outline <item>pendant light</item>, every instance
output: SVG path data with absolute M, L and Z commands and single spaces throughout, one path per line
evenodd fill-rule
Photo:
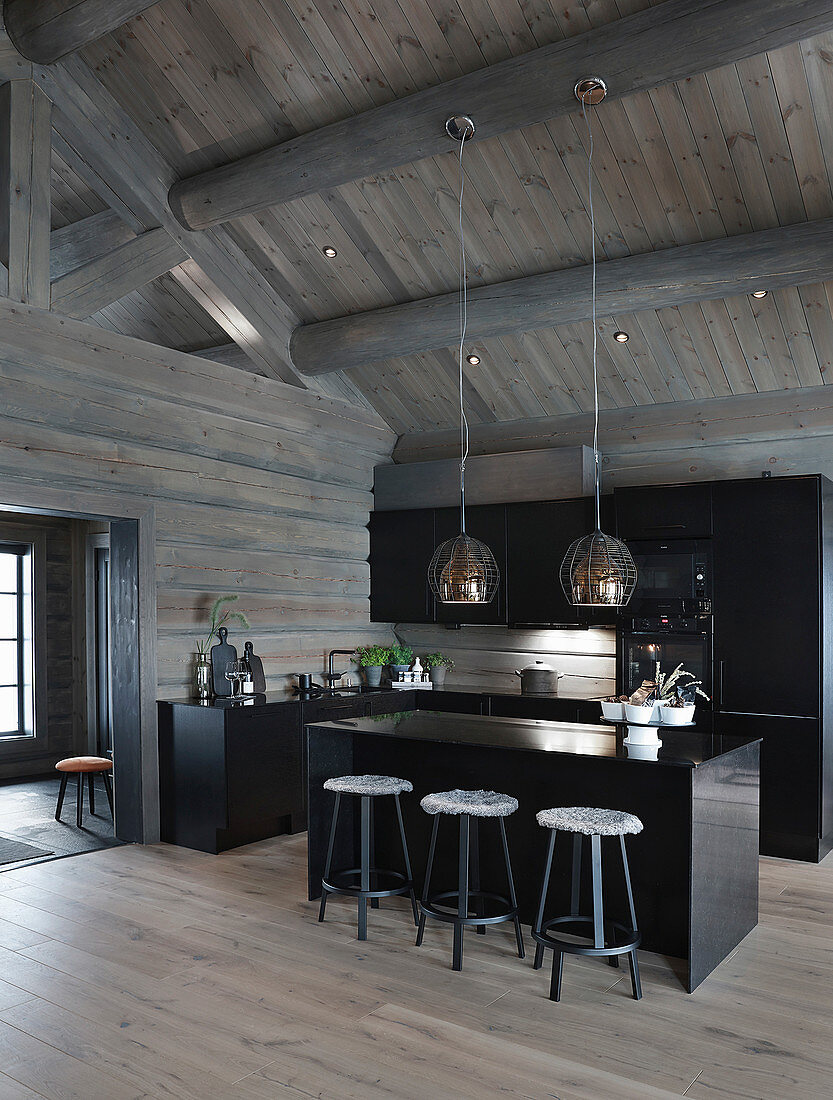
M 601 469 L 598 445 L 599 406 L 597 360 L 596 285 L 596 261 L 595 228 L 592 189 L 593 135 L 587 108 L 601 103 L 607 92 L 606 84 L 600 78 L 590 77 L 578 82 L 575 87 L 576 98 L 580 101 L 589 139 L 588 166 L 588 201 L 591 229 L 592 261 L 592 293 L 594 420 L 593 442 L 595 493 L 595 531 L 570 544 L 561 565 L 560 581 L 567 600 L 574 606 L 604 607 L 619 607 L 627 604 L 635 588 L 637 577 L 636 565 L 625 543 L 600 531 L 600 491 Z
M 464 352 L 467 318 L 467 286 L 466 253 L 463 220 L 464 175 L 463 154 L 465 143 L 475 132 L 474 122 L 467 116 L 457 115 L 446 121 L 446 133 L 460 143 L 459 165 L 460 169 L 459 213 L 460 255 L 460 328 L 459 353 L 459 399 L 461 446 L 460 473 L 460 534 L 440 544 L 435 550 L 428 569 L 429 584 L 436 599 L 443 604 L 489 604 L 497 592 L 500 576 L 499 567 L 489 547 L 466 533 L 465 490 L 465 470 L 469 449 L 469 428 L 464 406 L 463 377 Z

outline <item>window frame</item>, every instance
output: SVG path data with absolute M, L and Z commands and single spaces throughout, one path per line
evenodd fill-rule
M 0 554 L 12 556 L 16 559 L 16 586 L 14 594 L 3 591 L 2 595 L 13 595 L 16 601 L 16 638 L 2 638 L 2 641 L 16 641 L 16 683 L 0 685 L 15 688 L 17 692 L 17 730 L 7 732 L 0 729 L 0 743 L 34 739 L 35 731 L 33 718 L 34 708 L 34 642 L 32 627 L 35 609 L 35 598 L 32 574 L 34 547 L 31 543 L 0 540 Z M 31 605 L 27 613 L 27 599 Z M 27 631 L 27 617 L 30 624 Z

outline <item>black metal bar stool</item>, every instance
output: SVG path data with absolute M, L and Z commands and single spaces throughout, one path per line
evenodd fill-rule
M 540 899 L 532 935 L 536 942 L 535 969 L 542 967 L 544 948 L 553 950 L 550 999 L 560 1001 L 564 954 L 607 957 L 611 966 L 618 966 L 618 956 L 628 954 L 634 1000 L 642 997 L 637 957 L 641 936 L 638 932 L 625 843 L 625 835 L 641 833 L 643 826 L 640 819 L 628 812 L 586 807 L 560 807 L 540 811 L 537 815 L 538 824 L 551 830 Z M 619 836 L 624 876 L 630 914 L 630 925 L 605 919 L 603 899 L 601 839 L 608 836 Z M 570 914 L 543 920 L 552 867 L 556 837 L 559 830 L 573 835 L 573 851 Z M 584 837 L 590 837 L 593 913 L 589 916 L 580 915 L 581 856 Z M 592 944 L 576 942 L 549 931 L 556 926 L 564 926 L 564 932 L 592 927 Z M 576 931 L 575 935 L 590 939 L 584 931 Z
M 379 898 L 409 894 L 411 902 L 415 925 L 418 920 L 418 911 L 399 795 L 414 790 L 411 782 L 396 777 L 373 775 L 335 777 L 324 782 L 324 789 L 335 792 L 335 800 L 322 886 L 322 893 L 318 921 L 323 922 L 329 893 L 358 898 L 358 940 L 367 940 L 367 900 L 373 908 L 378 908 Z M 374 864 L 374 825 L 373 798 L 390 795 L 394 797 L 406 873 L 376 868 Z M 360 867 L 333 870 L 332 863 L 341 797 L 345 794 L 361 796 L 360 840 Z
M 459 972 L 462 968 L 464 927 L 476 925 L 478 934 L 485 934 L 486 926 L 513 920 L 519 958 L 526 957 L 518 915 L 516 894 L 511 867 L 504 819 L 518 809 L 518 801 L 511 796 L 491 791 L 452 790 L 428 795 L 421 801 L 422 810 L 434 816 L 425 881 L 421 900 L 416 946 L 421 946 L 424 935 L 426 917 L 452 924 L 454 928 L 452 969 Z M 481 890 L 479 859 L 479 822 L 480 818 L 498 818 L 508 883 L 509 899 L 501 895 Z M 431 894 L 430 884 L 436 849 L 440 815 L 459 817 L 458 883 L 457 890 Z M 486 912 L 496 906 L 498 912 Z

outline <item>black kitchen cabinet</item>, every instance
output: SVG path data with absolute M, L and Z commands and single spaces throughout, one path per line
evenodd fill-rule
M 466 508 L 466 531 L 470 536 L 483 542 L 488 546 L 494 556 L 500 571 L 500 581 L 496 595 L 490 604 L 444 604 L 435 601 L 435 618 L 437 622 L 467 624 L 506 624 L 506 507 L 502 505 L 484 505 Z M 436 546 L 460 533 L 460 508 L 445 508 L 434 511 L 434 534 Z
M 721 711 L 820 718 L 821 712 L 822 600 L 821 545 L 821 483 L 818 477 L 716 483 L 714 487 L 713 590 L 715 654 L 715 706 Z
M 762 738 L 761 754 L 760 815 L 760 850 L 762 854 L 784 858 L 818 861 L 831 849 L 830 841 L 822 839 L 822 781 L 821 724 L 818 720 L 751 714 L 716 714 L 715 733 L 733 736 Z
M 427 579 L 428 567 L 435 548 L 434 509 L 416 509 L 416 510 L 372 512 L 370 518 L 370 589 L 371 621 L 425 623 L 434 621 L 434 603 Z
M 614 490 L 613 498 L 614 502 L 616 533 L 622 540 L 637 539 L 694 538 L 709 537 L 712 533 L 712 486 L 709 482 L 690 485 L 623 488 Z
M 370 714 L 370 696 L 366 694 L 355 693 L 301 701 L 302 715 L 302 726 L 314 722 L 336 721 L 341 718 L 348 718 L 364 716 Z
M 610 625 L 615 623 L 615 609 L 576 608 L 567 599 L 560 584 L 560 567 L 565 554 L 572 542 L 591 533 L 595 526 L 595 503 L 591 497 L 574 500 L 509 504 L 507 508 L 507 557 L 506 580 L 507 618 L 509 625 L 580 625 Z M 601 500 L 602 527 L 609 523 L 611 498 Z
M 486 696 L 478 692 L 456 692 L 447 690 L 437 691 L 426 691 L 418 690 L 414 693 L 416 701 L 416 709 L 448 713 L 473 714 L 488 714 L 488 700 Z
M 494 716 L 524 718 L 535 720 L 566 722 L 579 722 L 579 701 L 552 696 L 548 697 L 524 696 L 508 696 L 494 695 L 489 697 L 489 713 Z M 596 703 L 594 721 L 599 721 L 599 707 Z

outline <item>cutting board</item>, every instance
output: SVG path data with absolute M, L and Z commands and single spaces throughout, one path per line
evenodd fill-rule
M 212 672 L 213 690 L 216 697 L 229 697 L 232 693 L 232 682 L 224 678 L 228 662 L 237 660 L 237 652 L 235 647 L 227 643 L 228 630 L 222 626 L 218 631 L 220 642 L 212 647 L 210 653 Z
M 255 694 L 266 693 L 266 687 L 265 675 L 261 658 L 253 653 L 253 643 L 247 641 L 244 646 L 244 656 L 249 662 L 252 671 L 253 679 L 253 689 Z

